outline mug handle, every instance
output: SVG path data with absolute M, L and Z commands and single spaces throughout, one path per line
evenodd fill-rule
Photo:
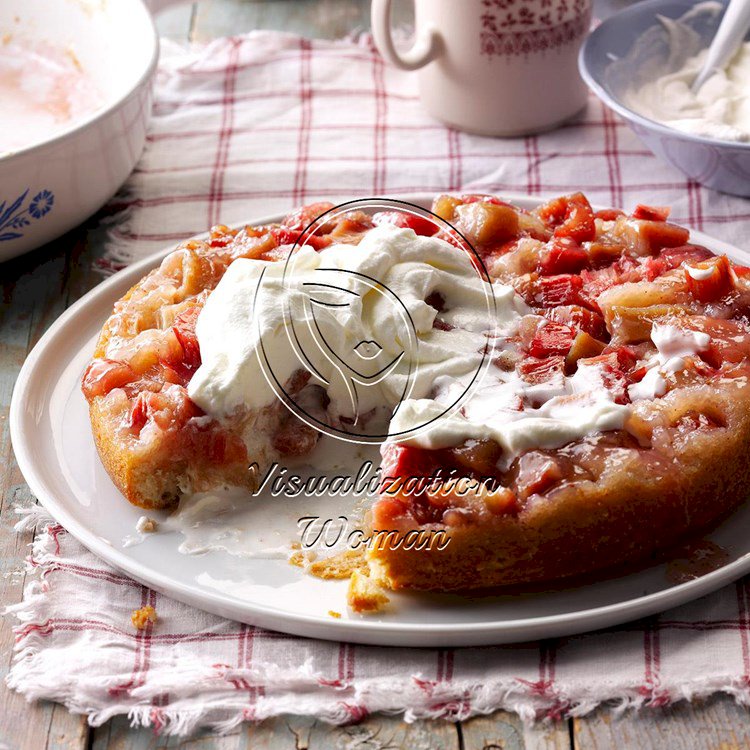
M 397 50 L 393 42 L 390 20 L 392 0 L 372 0 L 371 13 L 371 21 L 373 36 L 378 49 L 386 61 L 403 70 L 412 71 L 420 68 L 432 61 L 438 56 L 440 49 L 440 37 L 435 28 L 429 25 L 420 33 L 411 49 L 402 53 Z

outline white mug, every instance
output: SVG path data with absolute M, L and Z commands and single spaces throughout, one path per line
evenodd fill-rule
M 419 70 L 420 98 L 430 115 L 458 129 L 485 135 L 517 136 L 553 129 L 573 116 L 586 106 L 587 92 L 576 67 L 579 46 L 590 28 L 591 0 L 414 0 L 416 39 L 410 51 L 400 53 L 394 45 L 390 25 L 391 0 L 372 0 L 372 32 L 378 48 L 387 61 L 403 70 Z

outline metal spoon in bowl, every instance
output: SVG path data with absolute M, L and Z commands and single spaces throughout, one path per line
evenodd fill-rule
M 717 71 L 723 69 L 735 54 L 743 41 L 750 25 L 750 0 L 730 0 L 717 32 L 709 48 L 707 56 L 702 68 L 691 87 L 692 93 L 697 93 L 706 80 Z

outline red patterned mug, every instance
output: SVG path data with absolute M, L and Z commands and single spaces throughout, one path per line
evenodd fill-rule
M 393 42 L 390 26 L 391 0 L 372 0 L 372 24 L 375 41 L 385 59 L 399 68 L 419 71 L 420 96 L 425 107 L 433 116 L 456 128 L 485 135 L 518 136 L 551 129 L 569 119 L 586 105 L 587 92 L 577 70 L 577 57 L 580 45 L 588 31 L 591 17 L 591 0 L 414 0 L 416 37 L 413 47 L 407 52 L 398 51 Z

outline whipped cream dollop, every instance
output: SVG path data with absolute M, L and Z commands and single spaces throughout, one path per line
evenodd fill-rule
M 669 57 L 664 66 L 638 70 L 637 83 L 622 93 L 623 103 L 637 113 L 681 131 L 725 141 L 750 142 L 750 42 L 744 43 L 723 71 L 717 71 L 695 93 L 690 89 L 707 56 L 708 48 L 700 48 L 705 42 L 690 28 L 690 18 L 674 20 L 658 17 L 668 37 Z M 705 12 L 711 12 L 713 4 L 706 3 Z
M 225 418 L 239 409 L 260 409 L 278 398 L 271 382 L 285 383 L 302 367 L 313 373 L 310 382 L 324 387 L 330 401 L 326 411 L 333 421 L 345 416 L 352 422 L 375 409 L 386 409 L 391 439 L 432 449 L 456 446 L 470 439 L 494 439 L 502 448 L 501 464 L 507 468 L 518 455 L 532 448 L 555 448 L 595 432 L 623 428 L 630 407 L 616 402 L 599 366 L 582 362 L 573 376 L 557 373 L 539 384 L 522 378 L 513 365 L 499 367 L 506 349 L 510 363 L 517 354 L 520 319 L 533 312 L 511 286 L 482 281 L 466 255 L 441 239 L 418 236 L 411 230 L 382 225 L 369 231 L 358 245 L 332 245 L 318 252 L 302 246 L 288 263 L 236 259 L 208 298 L 196 327 L 203 362 L 188 385 L 189 396 L 211 416 Z M 488 346 L 493 348 L 492 363 L 486 366 Z
M 359 245 L 337 244 L 318 251 L 303 245 L 287 262 L 236 259 L 208 298 L 196 327 L 203 362 L 187 386 L 190 397 L 210 415 L 225 417 L 242 408 L 259 409 L 271 403 L 300 368 L 312 373 L 312 382 L 326 389 L 329 415 L 355 423 L 376 409 L 386 409 L 389 415 L 407 398 L 427 398 L 437 377 L 473 378 L 481 367 L 488 339 L 511 332 L 528 308 L 511 288 L 482 282 L 468 256 L 441 239 L 416 235 L 412 230 L 380 225 L 366 233 Z M 433 326 L 440 309 L 440 326 Z

